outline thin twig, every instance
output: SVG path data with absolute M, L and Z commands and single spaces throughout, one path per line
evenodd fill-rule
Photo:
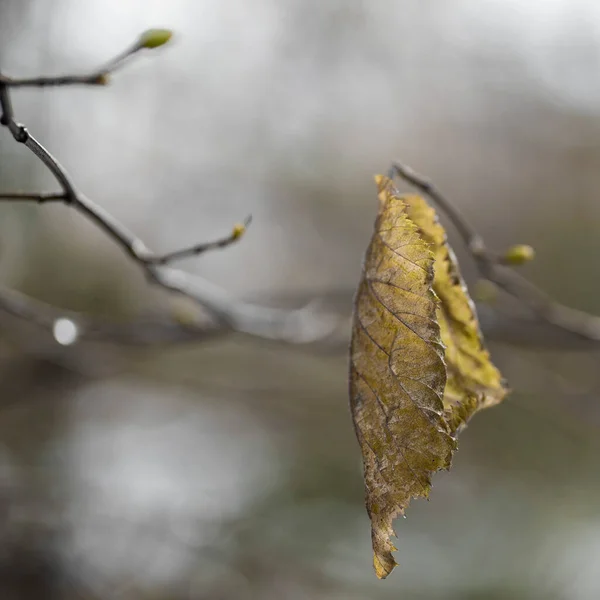
M 143 244 L 138 238 L 132 240 L 134 234 L 126 233 L 124 229 L 116 226 L 113 221 L 111 229 L 106 229 L 106 224 L 109 219 L 107 215 L 103 214 L 99 225 L 109 233 L 120 245 L 124 235 L 128 236 L 127 249 L 129 253 L 133 247 L 137 252 L 135 259 L 153 265 L 165 265 L 178 260 L 199 255 L 211 250 L 224 248 L 238 241 L 245 233 L 252 220 L 251 214 L 241 223 L 234 226 L 230 234 L 216 240 L 198 244 L 161 255 L 151 255 L 148 250 L 142 250 Z M 15 192 L 0 193 L 0 201 L 23 202 L 35 202 L 40 204 L 52 202 L 60 202 L 71 204 L 82 212 L 92 217 L 92 212 L 95 216 L 101 209 L 86 198 L 83 202 L 80 193 L 75 196 L 75 201 L 69 199 L 69 194 L 62 192 L 29 193 L 17 191 Z
M 600 341 L 600 317 L 565 306 L 552 300 L 548 295 L 513 269 L 503 263 L 502 258 L 488 250 L 482 238 L 467 222 L 448 198 L 438 190 L 435 185 L 409 167 L 400 163 L 394 163 L 390 170 L 390 177 L 396 175 L 433 200 L 445 213 L 456 228 L 472 257 L 481 277 L 490 281 L 528 307 L 537 318 L 572 334 L 594 341 Z
M 391 179 L 396 175 L 415 187 L 428 196 L 446 213 L 460 234 L 469 250 L 477 255 L 484 250 L 483 240 L 480 237 L 469 225 L 451 202 L 447 200 L 441 192 L 435 187 L 433 183 L 424 177 L 418 174 L 413 169 L 396 161 L 390 168 L 389 175 Z
M 215 249 L 224 248 L 232 244 L 241 238 L 250 224 L 252 219 L 250 214 L 241 224 L 234 226 L 230 235 L 214 241 L 199 244 L 159 256 L 149 257 L 144 260 L 150 264 L 165 265 L 174 261 L 193 256 L 197 256 L 205 252 Z
M 18 191 L 14 192 L 0 193 L 0 201 L 7 200 L 14 202 L 24 201 L 31 202 L 31 201 L 39 203 L 54 202 L 65 202 L 66 198 L 65 193 L 53 193 L 49 192 L 37 193 L 31 193 Z
M 53 76 L 45 76 L 26 78 L 15 78 L 0 74 L 0 85 L 13 88 L 22 87 L 50 87 L 82 85 L 105 85 L 108 81 L 108 75 L 114 72 L 125 64 L 133 55 L 142 50 L 144 46 L 138 41 L 108 61 L 104 65 L 84 74 L 73 74 Z
M 14 121 L 14 112 L 10 96 L 7 85 L 1 83 L 1 78 L 2 76 L 0 72 L 0 124 L 3 126 L 9 126 L 10 123 Z
M 114 217 L 79 191 L 66 170 L 59 162 L 24 126 L 15 120 L 9 88 L 27 86 L 93 84 L 103 83 L 107 74 L 122 66 L 126 60 L 143 48 L 153 48 L 163 44 L 171 36 L 167 30 L 150 30 L 143 34 L 135 44 L 115 57 L 100 69 L 84 76 L 64 76 L 51 78 L 15 79 L 0 74 L 0 124 L 7 127 L 16 142 L 24 144 L 42 162 L 55 178 L 62 191 L 53 193 L 32 193 L 16 192 L 0 194 L 0 200 L 47 202 L 63 202 L 79 212 L 106 233 L 140 268 L 150 282 L 168 291 L 193 299 L 210 313 L 213 323 L 209 325 L 186 319 L 181 322 L 170 314 L 158 327 L 148 328 L 146 323 L 141 329 L 136 323 L 124 328 L 113 323 L 92 320 L 84 316 L 61 311 L 61 317 L 70 319 L 78 328 L 78 338 L 86 337 L 145 343 L 194 338 L 225 331 L 237 331 L 264 338 L 299 343 L 310 342 L 325 336 L 335 328 L 335 319 L 329 315 L 317 315 L 313 304 L 301 309 L 291 311 L 262 307 L 239 301 L 220 288 L 204 280 L 168 266 L 171 262 L 219 248 L 225 248 L 240 239 L 251 221 L 249 216 L 243 224 L 234 227 L 230 235 L 211 242 L 202 243 L 164 254 L 157 254 L 150 250 L 144 242 Z M 59 317 L 56 310 L 14 291 L 0 289 L 0 307 L 11 314 L 51 330 Z M 158 339 L 149 332 L 159 332 Z

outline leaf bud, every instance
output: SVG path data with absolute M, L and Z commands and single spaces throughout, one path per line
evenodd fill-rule
M 503 263 L 516 266 L 524 264 L 534 259 L 535 255 L 535 251 L 531 246 L 519 244 L 521 245 L 513 245 L 508 249 L 503 258 Z
M 140 48 L 144 48 L 153 49 L 161 46 L 167 43 L 172 38 L 172 31 L 168 29 L 163 29 L 157 28 L 155 29 L 149 29 L 141 34 L 138 42 Z

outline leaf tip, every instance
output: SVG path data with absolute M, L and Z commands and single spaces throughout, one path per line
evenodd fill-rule
M 385 553 L 381 554 L 374 553 L 373 563 L 375 572 L 378 579 L 382 580 L 388 577 L 393 570 L 398 564 L 391 553 L 390 551 Z
M 393 189 L 390 189 L 392 182 L 389 178 L 380 174 L 374 175 L 374 179 L 378 190 L 379 210 L 380 214 L 384 210 L 387 203 L 393 194 Z

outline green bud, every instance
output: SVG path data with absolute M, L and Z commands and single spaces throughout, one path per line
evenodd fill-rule
M 171 302 L 171 316 L 179 325 L 191 327 L 197 323 L 199 319 L 199 314 L 198 307 L 187 298 L 181 297 Z
M 95 85 L 99 85 L 104 86 L 109 84 L 110 83 L 110 79 L 109 75 L 105 73 L 101 73 L 96 76 L 93 81 L 94 86 Z
M 233 228 L 231 236 L 232 240 L 236 240 L 243 236 L 246 231 L 246 225 L 244 224 L 236 224 Z
M 472 292 L 473 299 L 478 302 L 489 304 L 493 304 L 498 296 L 498 287 L 493 282 L 486 279 L 480 279 L 474 284 Z
M 161 46 L 167 43 L 172 38 L 172 31 L 168 29 L 149 29 L 142 33 L 139 39 L 139 44 L 141 48 L 153 49 Z
M 503 258 L 503 262 L 506 264 L 518 266 L 531 261 L 535 256 L 535 251 L 530 245 L 514 245 L 509 248 Z

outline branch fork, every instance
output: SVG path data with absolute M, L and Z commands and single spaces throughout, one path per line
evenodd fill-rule
M 160 323 L 139 322 L 125 327 L 53 308 L 12 290 L 0 290 L 0 307 L 11 314 L 31 321 L 53 331 L 56 323 L 68 319 L 77 324 L 78 335 L 67 339 L 93 338 L 103 340 L 143 344 L 203 338 L 228 331 L 236 331 L 263 338 L 293 343 L 303 343 L 327 336 L 335 327 L 337 319 L 330 315 L 318 314 L 313 305 L 297 310 L 288 311 L 258 306 L 241 301 L 209 282 L 170 266 L 176 261 L 230 246 L 242 239 L 251 221 L 251 216 L 233 227 L 229 235 L 162 254 L 155 253 L 138 237 L 114 217 L 78 190 L 69 174 L 56 158 L 15 118 L 11 95 L 13 88 L 81 85 L 94 86 L 108 83 L 110 75 L 120 68 L 135 54 L 161 46 L 171 39 L 171 31 L 163 29 L 153 29 L 142 33 L 136 42 L 102 66 L 87 74 L 29 78 L 13 78 L 0 73 L 0 124 L 8 129 L 15 141 L 25 145 L 53 175 L 62 191 L 37 193 L 16 191 L 0 193 L 0 200 L 39 203 L 61 202 L 72 207 L 106 233 L 143 271 L 149 282 L 170 292 L 188 297 L 210 312 L 214 324 L 207 325 L 169 315 Z

